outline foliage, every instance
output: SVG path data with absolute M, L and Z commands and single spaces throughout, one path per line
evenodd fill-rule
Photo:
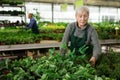
M 91 25 L 94 26 L 98 34 L 99 39 L 119 39 L 120 37 L 118 36 L 116 36 L 116 32 L 115 27 L 118 27 L 119 28 L 118 32 L 119 32 L 120 32 L 120 27 L 119 24 L 111 24 L 107 22 L 103 22 L 105 23 L 95 23 Z M 118 33 L 119 35 L 120 33 Z
M 6 74 L 3 74 L 4 71 L 2 71 L 2 68 L 1 68 L 0 72 L 0 79 L 5 80 L 37 80 L 100 80 L 113 80 L 104 76 L 99 77 L 96 73 L 96 70 L 92 67 L 88 61 L 84 61 L 86 62 L 82 61 L 87 59 L 84 57 L 88 57 L 86 56 L 82 57 L 80 56 L 76 56 L 71 52 L 67 53 L 66 56 L 60 56 L 62 55 L 58 52 L 56 53 L 54 48 L 49 50 L 50 55 L 48 56 L 43 56 L 39 58 L 34 59 L 31 57 L 26 58 L 12 61 L 6 61 L 4 62 L 2 63 L 3 67 L 8 66 L 10 66 L 5 68 L 10 71 Z M 70 55 L 74 56 L 73 57 L 72 59 Z M 8 63 L 6 64 L 5 62 L 6 62 Z M 84 53 L 83 55 L 85 55 Z
M 6 27 L 5 29 L 1 29 L 0 32 L 0 38 L 1 36 L 0 42 L 1 46 L 3 44 L 20 44 L 33 43 L 40 42 L 42 40 L 54 40 L 61 41 L 63 36 L 63 34 L 65 30 L 67 23 L 63 23 L 61 22 L 57 23 L 43 22 L 44 23 L 40 22 L 39 26 L 40 25 L 39 29 L 40 27 L 40 34 L 36 35 L 31 32 L 31 30 L 27 31 L 23 30 L 25 29 L 20 27 L 22 26 L 17 26 L 16 28 L 10 27 Z M 120 39 L 119 32 L 120 32 L 120 28 L 119 24 L 111 24 L 106 22 L 104 23 L 89 23 L 93 26 L 94 26 L 98 34 L 98 36 L 100 40 L 105 39 Z M 115 32 L 115 27 L 118 27 L 119 28 L 118 33 L 118 35 L 115 35 L 116 31 Z
M 37 35 L 34 34 L 30 31 L 26 31 L 21 29 L 17 29 L 13 28 L 15 29 L 11 29 L 7 28 L 9 29 L 0 30 L 0 35 L 1 37 L 0 42 L 1 46 L 3 43 L 7 45 L 12 44 L 23 44 L 32 43 L 36 43 L 37 41 L 46 40 L 46 39 L 51 40 L 61 40 L 63 35 L 63 33 L 61 33 L 57 34 L 52 32 L 51 34 L 49 33 L 41 33 Z
M 105 76 L 112 78 L 114 78 L 118 80 L 120 79 L 120 73 L 119 75 L 120 71 L 120 67 L 119 69 L 120 65 L 120 57 L 119 59 L 120 55 L 119 53 L 112 52 L 111 50 L 111 52 L 107 54 L 103 54 L 101 55 L 101 59 L 99 60 L 101 60 L 99 64 L 96 66 L 97 74 L 100 76 L 104 75 Z
M 62 30 L 63 30 L 62 33 L 64 32 L 65 26 L 61 25 L 53 24 L 48 23 L 50 24 L 47 23 L 45 24 L 42 26 L 41 25 L 41 29 L 42 31 L 51 32 L 56 32 Z
M 22 0 L 2 0 L 0 1 L 4 4 L 9 4 L 14 5 L 19 4 L 23 4 L 24 1 Z

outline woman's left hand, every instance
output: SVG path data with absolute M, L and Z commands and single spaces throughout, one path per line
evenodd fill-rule
M 91 57 L 89 61 L 93 67 L 94 65 L 95 67 L 96 59 L 95 57 Z

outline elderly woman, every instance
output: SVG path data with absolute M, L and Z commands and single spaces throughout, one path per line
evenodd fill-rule
M 75 50 L 75 54 L 79 56 L 80 54 L 80 48 L 86 47 L 84 46 L 86 45 L 87 47 L 85 53 L 93 55 L 91 56 L 89 61 L 94 65 L 95 65 L 96 61 L 101 53 L 101 47 L 99 43 L 98 36 L 98 35 L 94 28 L 89 24 L 88 23 L 89 13 L 89 9 L 85 6 L 83 6 L 77 9 L 75 14 L 76 20 L 76 22 L 73 22 L 69 24 L 68 25 L 66 28 L 62 41 L 62 45 L 65 44 L 66 44 L 68 48 L 68 44 L 70 41 L 70 45 L 69 48 L 71 51 Z M 65 54 L 67 50 L 62 48 L 62 47 L 60 48 L 62 53 Z

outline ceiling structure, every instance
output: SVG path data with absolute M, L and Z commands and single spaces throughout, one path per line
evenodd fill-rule
M 120 0 L 83 0 L 83 5 L 87 5 L 87 6 L 98 6 L 98 7 L 116 7 L 116 8 L 120 8 Z M 52 6 L 55 4 L 72 4 L 72 5 L 76 5 L 76 3 L 78 1 L 79 2 L 80 0 L 24 0 L 25 2 L 49 3 L 52 4 Z M 52 7 L 52 22 L 54 22 L 54 17 L 53 17 L 54 16 L 54 12 L 53 11 L 54 11 L 54 7 Z M 82 0 L 81 1 L 82 1 Z
M 75 0 L 25 0 L 25 2 L 35 2 L 48 3 L 61 4 L 65 3 L 70 4 L 74 4 L 75 2 Z
M 99 6 L 112 7 L 116 7 L 120 8 L 120 0 L 84 0 L 84 5 Z
M 82 0 L 84 1 L 84 5 L 96 6 L 100 6 L 113 7 L 120 7 L 120 0 Z M 25 2 L 34 2 L 47 3 L 60 4 L 65 4 L 63 3 L 70 4 L 75 4 L 76 0 L 25 0 Z

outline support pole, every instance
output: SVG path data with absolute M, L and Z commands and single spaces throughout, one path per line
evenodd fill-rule
M 54 23 L 54 3 L 52 3 L 52 8 L 51 6 L 52 10 L 51 8 L 52 12 L 52 23 Z

